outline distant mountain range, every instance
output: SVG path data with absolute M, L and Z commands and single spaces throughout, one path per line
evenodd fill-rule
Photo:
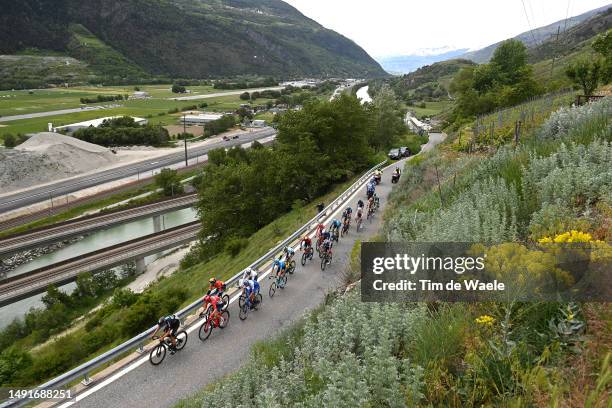
M 48 74 L 47 57 L 71 57 L 80 62 L 79 69 L 86 68 L 85 78 L 97 78 L 97 82 L 137 79 L 147 75 L 180 78 L 205 78 L 251 74 L 273 76 L 280 78 L 312 76 L 319 77 L 373 77 L 387 75 L 378 63 L 354 42 L 306 17 L 295 8 L 280 0 L 25 0 L 11 2 L 4 0 L 0 20 L 0 54 L 19 55 L 28 54 L 24 61 L 40 65 L 40 75 Z M 52 78 L 59 82 L 72 82 L 69 75 Z M 37 71 L 32 71 L 31 78 L 36 79 Z
M 551 24 L 522 33 L 514 37 L 524 43 L 528 48 L 535 47 L 541 44 L 556 37 L 557 30 L 562 33 L 604 11 L 612 7 L 612 4 L 607 5 L 567 19 L 560 20 Z M 502 42 L 497 42 L 479 50 L 464 53 L 458 58 L 467 59 L 477 63 L 485 63 L 489 61 L 495 50 Z M 449 57 L 449 59 L 455 57 Z
M 399 55 L 375 58 L 386 71 L 392 74 L 404 74 L 412 72 L 424 66 L 432 64 L 436 62 L 452 59 L 464 54 L 469 50 L 465 48 L 436 53 L 435 50 L 431 52 L 407 55 Z

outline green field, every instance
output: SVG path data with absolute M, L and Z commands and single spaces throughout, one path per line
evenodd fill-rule
M 108 116 L 126 115 L 131 116 L 146 117 L 151 124 L 171 125 L 177 123 L 180 113 L 174 114 L 168 114 L 168 110 L 179 109 L 200 104 L 204 102 L 208 104 L 205 110 L 222 112 L 235 110 L 243 101 L 236 95 L 221 96 L 199 100 L 177 101 L 164 98 L 175 96 L 169 89 L 170 84 L 139 87 L 157 97 L 147 99 L 137 99 L 117 102 L 120 107 L 90 111 L 85 111 L 46 117 L 26 119 L 0 123 L 0 138 L 8 132 L 13 134 L 46 131 L 48 122 L 58 126 Z M 94 97 L 98 94 L 121 94 L 133 92 L 133 87 L 110 87 L 98 88 L 91 87 L 85 88 L 42 90 L 34 91 L 33 95 L 25 91 L 12 91 L 0 92 L 0 115 L 4 116 L 72 108 L 81 106 L 79 99 L 83 97 Z M 220 91 L 208 86 L 189 88 L 202 94 Z M 262 98 L 255 100 L 254 105 L 264 104 L 270 100 Z M 8 97 L 2 98 L 3 95 L 17 95 L 14 97 Z M 103 105 L 115 104 L 115 102 L 107 102 Z
M 430 117 L 438 115 L 443 112 L 447 110 L 452 105 L 452 101 L 446 100 L 438 101 L 425 102 L 426 106 L 425 108 L 419 107 L 417 103 L 413 106 L 408 106 L 407 109 L 414 112 L 416 116 L 420 119 L 424 117 Z

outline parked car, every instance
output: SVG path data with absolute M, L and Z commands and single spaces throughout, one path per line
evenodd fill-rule
M 410 155 L 410 150 L 406 147 L 400 147 L 399 150 L 401 156 L 404 157 L 409 157 Z
M 388 156 L 390 159 L 395 160 L 399 159 L 402 157 L 399 149 L 394 148 L 389 151 Z
M 239 135 L 234 135 L 233 134 L 232 139 L 238 139 L 239 137 Z
M 222 138 L 224 141 L 229 141 L 230 140 L 229 137 L 224 135 Z

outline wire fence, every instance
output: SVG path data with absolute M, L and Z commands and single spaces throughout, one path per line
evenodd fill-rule
M 490 146 L 498 146 L 511 141 L 518 144 L 525 133 L 541 125 L 553 111 L 565 106 L 570 106 L 575 100 L 576 92 L 570 89 L 563 89 L 540 97 L 535 97 L 513 107 L 503 108 L 487 114 L 478 116 L 472 126 L 460 130 L 458 141 L 460 150 L 471 152 Z

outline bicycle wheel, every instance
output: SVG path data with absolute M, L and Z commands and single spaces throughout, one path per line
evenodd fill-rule
M 288 266 L 288 271 L 291 275 L 292 274 L 295 272 L 296 264 L 295 260 L 291 260 L 291 261 Z
M 166 348 L 164 344 L 160 343 L 157 345 L 151 350 L 149 358 L 151 364 L 156 366 L 160 364 L 164 359 L 166 355 Z
M 307 259 L 307 255 L 305 251 L 302 255 L 301 260 L 301 265 L 304 266 L 305 266 Z
M 240 320 L 241 320 L 245 321 L 248 316 L 248 310 L 249 308 L 245 301 L 245 303 L 240 308 L 239 316 Z
M 176 350 L 180 350 L 186 346 L 188 336 L 186 331 L 184 330 L 179 330 L 181 331 L 177 332 L 176 339 Z
M 228 294 L 224 294 L 222 297 L 222 300 L 225 304 L 223 308 L 223 310 L 225 310 L 227 309 L 229 305 L 229 301 L 230 299 Z
M 263 301 L 263 297 L 262 297 L 261 293 L 259 293 L 255 296 L 255 300 L 253 309 L 257 310 L 257 308 L 261 305 Z
M 272 298 L 274 296 L 277 286 L 277 284 L 275 280 L 270 286 L 269 291 L 269 296 Z
M 228 324 L 230 319 L 230 315 L 229 311 L 225 310 L 221 313 L 221 317 L 220 321 L 219 326 L 220 329 L 224 329 Z
M 326 267 L 327 261 L 326 263 L 327 259 L 326 257 L 322 258 L 320 268 L 321 266 L 321 270 L 324 271 Z
M 287 283 L 288 279 L 286 275 L 282 277 L 281 278 L 279 282 L 281 284 L 276 286 L 280 287 L 278 288 L 284 289 Z
M 246 299 L 244 294 L 241 294 L 239 298 L 239 308 L 242 308 L 244 306 L 245 302 Z
M 206 320 L 201 326 L 198 332 L 198 337 L 199 335 L 200 340 L 204 341 L 209 338 L 213 330 L 212 322 L 209 322 L 209 321 L 208 317 Z

